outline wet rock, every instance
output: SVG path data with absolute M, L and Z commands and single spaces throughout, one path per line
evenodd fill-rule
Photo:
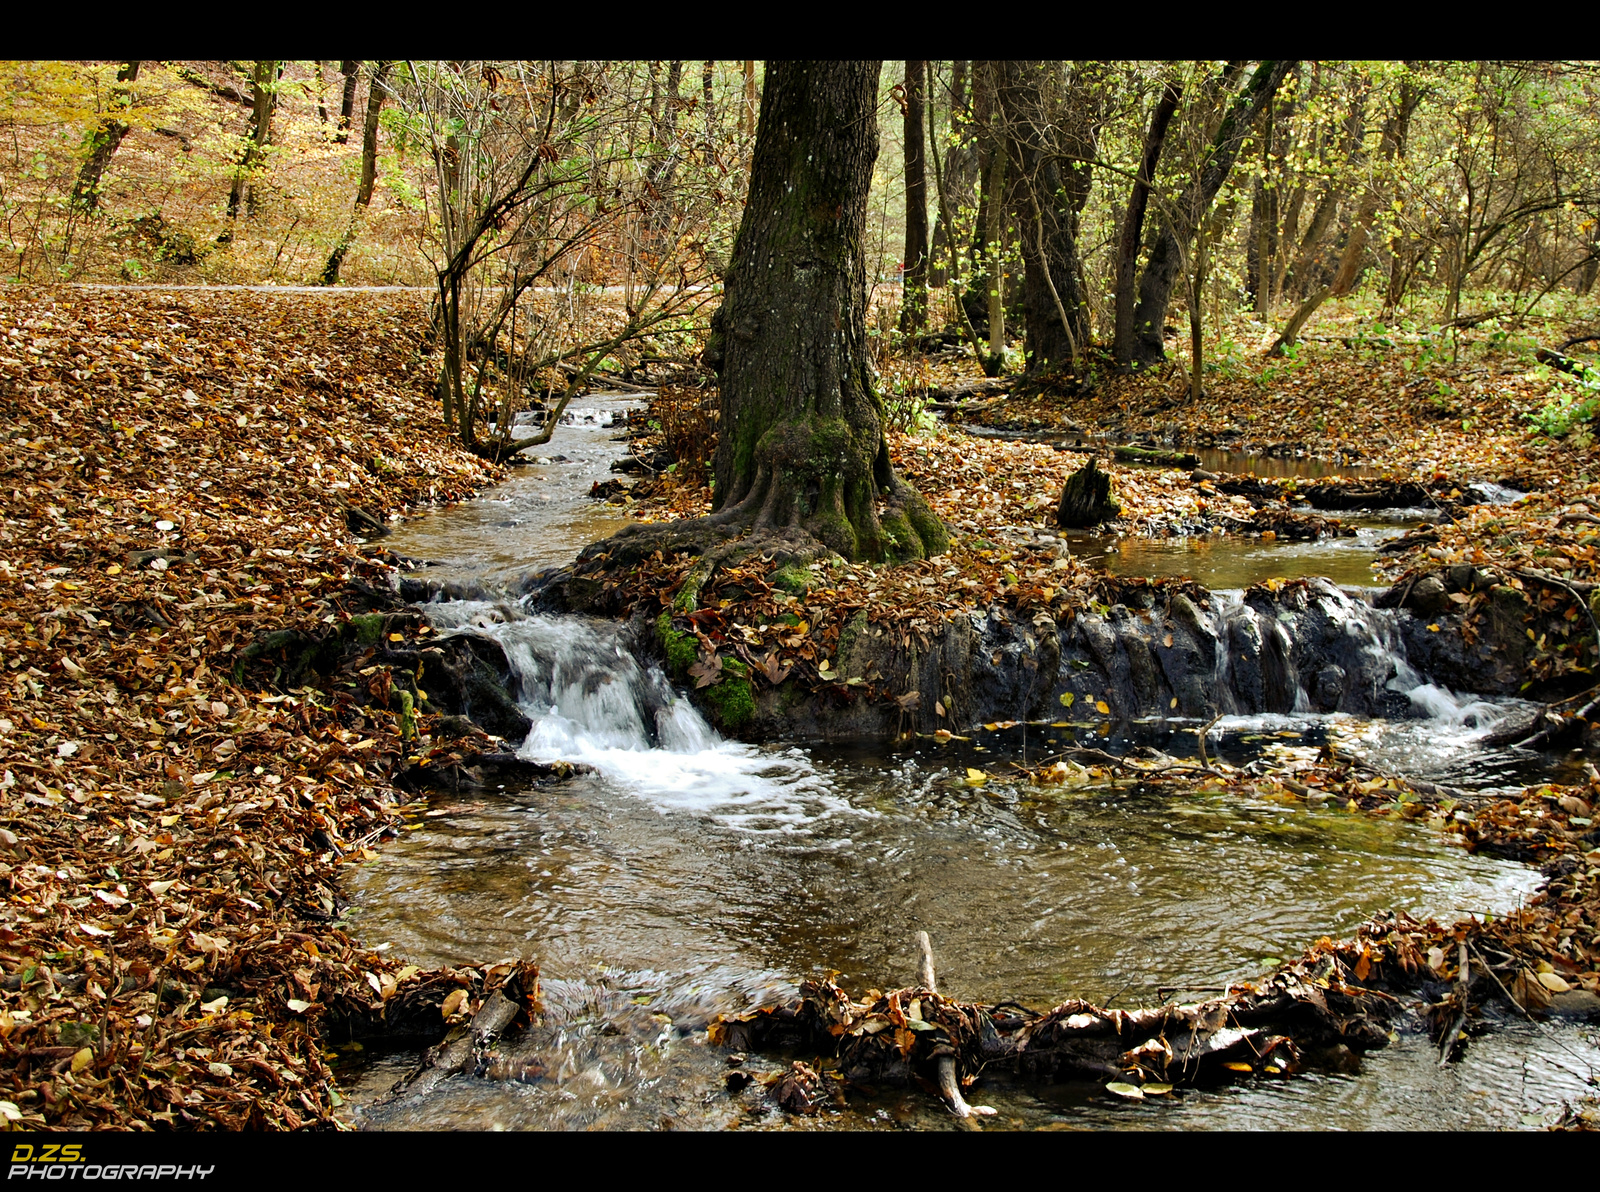
M 1593 1020 L 1600 1019 L 1600 996 L 1587 990 L 1573 989 L 1568 991 L 1551 995 L 1548 1012 L 1553 1016 L 1571 1019 Z
M 1260 622 L 1255 610 L 1245 604 L 1229 619 L 1227 646 L 1229 654 L 1230 684 L 1236 701 L 1241 710 L 1260 711 L 1267 707 L 1263 666 L 1263 640 Z
M 1338 708 L 1344 698 L 1346 687 L 1346 671 L 1341 667 L 1330 663 L 1319 670 L 1316 675 L 1313 692 L 1313 701 L 1318 710 L 1329 710 Z
M 1444 612 L 1451 607 L 1448 590 L 1437 576 L 1427 575 L 1418 580 L 1412 587 L 1405 599 L 1405 606 L 1424 616 L 1434 616 Z

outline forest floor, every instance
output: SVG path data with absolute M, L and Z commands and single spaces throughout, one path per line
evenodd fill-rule
M 340 865 L 368 859 L 419 810 L 392 781 L 403 771 L 453 756 L 442 721 L 396 701 L 386 668 L 366 665 L 380 639 L 414 643 L 429 632 L 416 616 L 377 616 L 394 560 L 352 533 L 359 520 L 468 497 L 504 474 L 453 444 L 427 396 L 423 299 L 409 294 L 11 290 L 0 318 L 0 400 L 6 405 L 0 611 L 0 985 L 0 1115 L 18 1128 L 296 1128 L 337 1125 L 341 1100 L 326 1051 L 333 1023 L 424 1005 L 437 1030 L 470 1016 L 518 974 L 507 964 L 430 973 L 361 946 L 341 929 Z M 1328 454 L 1341 446 L 1386 472 L 1448 495 L 1471 480 L 1513 481 L 1533 495 L 1515 506 L 1471 506 L 1394 560 L 1397 575 L 1462 561 L 1586 585 L 1596 580 L 1600 476 L 1590 443 L 1530 436 L 1526 418 L 1561 400 L 1562 377 L 1511 359 L 1405 369 L 1387 355 L 1332 346 L 1219 383 L 1199 408 L 1171 399 L 1182 378 L 1161 375 L 1110 384 L 1086 399 L 1006 402 L 990 419 L 1078 437 L 1080 426 L 1198 437 L 1238 427 L 1227 439 Z M 1067 615 L 1101 596 L 1105 577 L 1081 559 L 1019 552 L 994 527 L 1050 524 L 1063 479 L 1083 458 L 1046 444 L 1015 444 L 928 430 L 891 439 L 897 464 L 957 532 L 942 559 L 898 568 L 818 565 L 819 580 L 799 603 L 747 566 L 743 596 L 718 612 L 809 688 L 838 682 L 827 666 L 847 609 L 869 607 L 873 619 L 912 628 L 986 602 Z M 1478 847 L 1544 864 L 1552 883 L 1519 914 L 1490 924 L 1415 924 L 1312 949 L 1341 957 L 1358 983 L 1366 966 L 1391 962 L 1452 979 L 1458 941 L 1501 955 L 1508 988 L 1530 1009 L 1573 990 L 1600 993 L 1600 863 L 1590 819 L 1599 788 L 1535 787 L 1516 798 L 1465 802 L 1332 760 L 1302 764 L 1271 779 L 1285 800 L 1338 800 L 1359 811 L 1434 820 Z M 1127 533 L 1240 529 L 1237 504 L 1179 471 L 1112 466 Z M 623 498 L 641 521 L 705 512 L 709 491 L 674 472 Z M 628 598 L 653 614 L 669 599 L 689 560 L 656 559 L 630 576 Z M 1577 651 L 1550 643 L 1543 674 L 1573 683 Z M 345 651 L 330 680 L 305 665 L 324 641 Z M 1219 769 L 1206 782 L 1245 782 Z M 1041 767 L 1037 782 L 1070 780 Z

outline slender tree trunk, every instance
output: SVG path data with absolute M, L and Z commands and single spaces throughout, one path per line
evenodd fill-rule
M 927 276 L 929 233 L 927 215 L 928 198 L 925 173 L 924 128 L 924 61 L 908 59 L 905 63 L 904 90 L 906 104 L 903 123 L 904 136 L 905 232 L 903 267 L 903 293 L 899 325 L 902 332 L 912 335 L 923 331 L 927 324 Z
M 129 101 L 127 86 L 137 79 L 141 61 L 129 61 L 119 70 L 108 103 L 109 111 L 102 118 L 91 140 L 90 154 L 81 167 L 70 200 L 72 206 L 86 213 L 94 211 L 98 205 L 102 178 L 105 170 L 131 127 L 117 115 L 126 109 Z
M 1017 224 L 1027 230 L 1019 237 L 1024 265 L 1025 326 L 1029 373 L 1046 373 L 1073 368 L 1089 334 L 1077 245 L 1077 221 L 1089 194 L 1090 178 L 1085 160 L 1094 156 L 1092 135 L 1087 135 L 1087 113 L 1077 110 L 1077 90 L 1069 87 L 1068 109 L 1059 113 L 1047 105 L 1046 93 L 1054 95 L 1050 75 L 1061 67 L 1038 62 L 1005 62 L 998 99 L 1005 124 L 1009 161 L 1017 175 Z
M 236 170 L 229 196 L 227 215 L 236 220 L 243 197 L 247 217 L 253 217 L 256 210 L 256 194 L 253 174 L 264 164 L 266 147 L 270 144 L 273 98 L 278 66 L 276 61 L 257 60 L 254 65 L 252 80 L 252 122 L 239 166 Z
M 1173 217 L 1164 220 L 1139 283 L 1139 300 L 1134 315 L 1135 344 L 1131 362 L 1146 366 L 1166 360 L 1162 333 L 1174 285 L 1183 266 L 1184 246 L 1191 242 L 1231 170 L 1251 126 L 1296 64 L 1294 61 L 1261 61 L 1249 85 L 1235 98 L 1212 139 L 1210 150 L 1202 169 L 1179 198 Z
M 341 60 L 340 69 L 344 79 L 339 120 L 334 139 L 336 143 L 346 143 L 351 126 L 361 62 L 354 60 Z
M 754 136 L 758 98 L 755 77 L 755 64 L 753 60 L 743 60 L 744 96 L 744 105 L 740 113 L 740 124 L 741 134 L 747 138 Z
M 1004 340 L 1003 321 L 997 323 L 990 315 L 990 293 L 1000 289 L 1000 262 L 1003 255 L 1003 234 L 1004 152 L 998 140 L 998 123 L 994 101 L 998 64 L 986 61 L 973 63 L 971 112 L 976 162 L 977 206 L 971 245 L 972 271 L 961 299 L 972 325 L 988 334 L 992 345 L 997 338 L 1003 347 Z
M 1331 297 L 1343 297 L 1353 291 L 1359 276 L 1359 267 L 1382 194 L 1376 183 L 1368 183 L 1345 244 L 1334 279 L 1330 285 L 1320 287 L 1301 304 L 1269 350 L 1269 354 L 1280 354 L 1297 340 L 1300 332 L 1322 303 Z M 1392 162 L 1405 141 L 1410 118 L 1421 96 L 1408 82 L 1402 86 L 1398 108 L 1385 123 L 1380 142 L 1380 157 L 1385 164 Z
M 358 232 L 362 215 L 370 206 L 376 178 L 377 141 L 381 111 L 388 94 L 386 79 L 392 63 L 388 61 L 378 61 L 374 65 L 370 82 L 363 129 L 361 172 L 352 214 L 339 241 L 331 253 L 320 280 L 322 285 L 329 286 L 337 284 L 342 263 Z
M 326 105 L 326 77 L 325 72 L 326 60 L 315 60 L 315 67 L 317 83 L 316 96 L 316 109 L 319 123 L 325 126 L 328 122 L 328 115 Z
M 1181 88 L 1174 82 L 1168 81 L 1155 107 L 1146 136 L 1140 166 L 1131 190 L 1119 237 L 1117 263 L 1113 349 L 1114 360 L 1125 367 L 1133 358 L 1137 262 L 1149 197 L 1169 125 L 1181 99 Z
M 713 82 L 714 78 L 714 61 L 704 61 L 702 72 L 702 98 L 704 129 L 704 137 L 703 148 L 705 159 L 709 164 L 715 153 L 714 144 L 715 127 Z
M 966 62 L 958 61 L 952 64 L 952 79 L 948 108 L 951 134 L 948 152 L 944 155 L 942 206 L 936 213 L 930 251 L 930 286 L 945 286 L 952 283 L 947 266 L 954 229 L 952 225 L 959 220 L 961 211 L 973 209 L 978 175 L 977 152 L 967 108 L 966 93 Z M 935 84 L 930 84 L 928 104 L 931 143 L 938 134 L 934 114 L 937 108 Z
M 1285 291 L 1297 293 L 1303 297 L 1314 283 L 1317 265 L 1327 231 L 1337 214 L 1344 190 L 1343 185 L 1331 184 L 1325 189 L 1302 239 L 1294 260 L 1290 266 L 1284 280 Z
M 757 531 L 798 527 L 848 558 L 912 558 L 943 551 L 948 534 L 926 504 L 892 469 L 882 429 L 882 408 L 872 385 L 866 333 L 866 267 L 863 251 L 869 185 L 878 145 L 875 110 L 879 62 L 771 62 L 767 63 L 749 194 L 725 284 L 724 300 L 713 318 L 705 359 L 719 372 L 721 416 L 715 463 L 715 524 L 747 524 Z
M 1004 288 L 1005 223 L 1006 154 L 998 149 L 992 152 L 987 187 L 987 206 L 984 229 L 986 309 L 988 324 L 990 356 L 994 366 L 994 375 L 998 375 L 998 363 L 1003 356 L 1006 342 Z

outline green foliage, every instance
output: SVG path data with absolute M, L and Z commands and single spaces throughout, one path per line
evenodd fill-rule
M 1550 438 L 1571 437 L 1572 443 L 1581 448 L 1592 446 L 1595 440 L 1593 423 L 1600 410 L 1600 368 L 1584 368 L 1571 382 L 1557 382 L 1551 386 L 1547 403 L 1537 412 L 1525 415 L 1538 432 Z

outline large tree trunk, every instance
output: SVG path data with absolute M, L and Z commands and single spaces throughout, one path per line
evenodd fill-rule
M 90 155 L 81 167 L 71 198 L 71 205 L 85 212 L 92 212 L 98 204 L 103 173 L 131 127 L 117 115 L 127 107 L 128 97 L 126 85 L 136 81 L 140 65 L 140 61 L 129 61 L 119 70 L 116 77 L 118 85 L 113 89 L 110 99 L 111 112 L 103 117 L 93 137 Z
M 1134 313 L 1134 344 L 1130 359 L 1118 359 L 1119 365 L 1149 365 L 1164 361 L 1163 329 L 1173 290 L 1193 238 L 1231 170 L 1252 124 L 1296 64 L 1291 61 L 1260 61 L 1249 85 L 1234 100 L 1216 132 L 1203 167 L 1179 197 L 1172 215 L 1164 219 L 1139 282 L 1139 301 Z
M 878 62 L 773 62 L 766 67 L 748 199 L 705 357 L 720 374 L 721 422 L 715 459 L 715 523 L 747 523 L 757 530 L 799 527 L 849 559 L 903 559 L 941 553 L 948 534 L 920 496 L 894 473 L 883 434 L 881 404 L 872 386 L 865 332 L 866 272 L 863 251 L 868 189 L 877 152 L 876 103 Z
M 927 193 L 924 148 L 924 61 L 908 59 L 905 63 L 904 91 L 905 109 L 903 122 L 904 140 L 905 232 L 903 267 L 903 289 L 900 330 L 911 335 L 924 330 L 927 322 L 927 274 L 929 233 L 927 215 Z
M 1090 176 L 1087 160 L 1093 157 L 1094 146 L 1087 113 L 1076 110 L 1071 98 L 1068 109 L 1059 113 L 1046 109 L 1048 74 L 1059 67 L 1044 62 L 1004 62 L 999 98 L 1005 125 L 1009 162 L 1017 173 L 1017 222 L 1024 265 L 1025 327 L 1029 373 L 1039 374 L 1071 367 L 1088 341 L 1089 329 L 1077 243 L 1078 219 L 1089 193 Z
M 1129 202 L 1121 227 L 1118 247 L 1113 354 L 1117 361 L 1125 363 L 1133 358 L 1137 261 L 1149 197 L 1168 127 L 1181 98 L 1181 87 L 1169 80 L 1153 112 L 1138 173 L 1131 190 Z

